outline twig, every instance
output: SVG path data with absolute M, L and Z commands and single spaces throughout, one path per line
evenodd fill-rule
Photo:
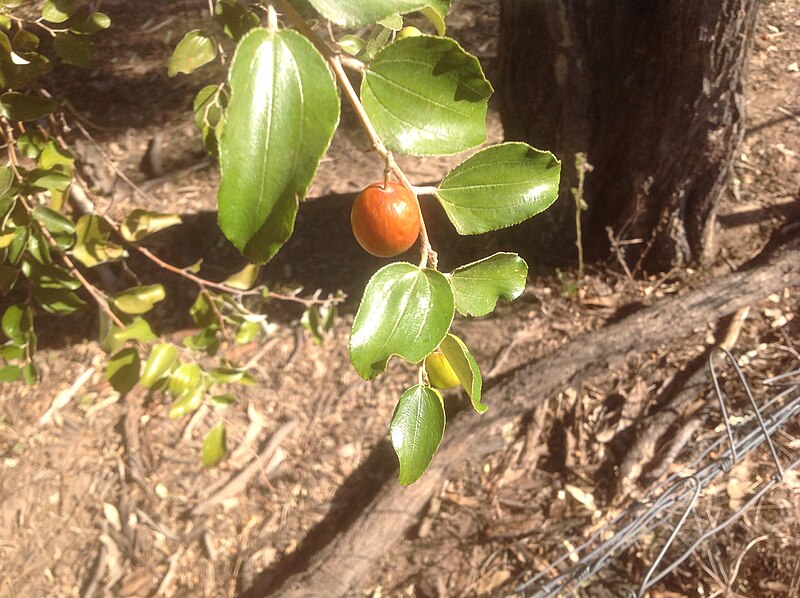
M 228 483 L 201 502 L 191 510 L 191 515 L 201 515 L 207 513 L 217 504 L 237 495 L 245 489 L 252 477 L 258 473 L 262 468 L 273 456 L 283 441 L 296 427 L 296 421 L 289 421 L 281 426 L 273 435 L 261 453 L 250 464 L 231 479 Z
M 95 372 L 95 367 L 90 367 L 82 373 L 81 373 L 72 385 L 67 389 L 61 391 L 57 394 L 49 408 L 41 417 L 38 422 L 40 427 L 48 424 L 54 415 L 71 401 L 78 391 Z

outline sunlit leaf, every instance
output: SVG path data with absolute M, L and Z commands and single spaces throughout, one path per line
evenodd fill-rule
M 140 371 L 140 359 L 138 351 L 131 346 L 120 351 L 111 357 L 106 367 L 105 376 L 114 389 L 122 395 L 124 395 L 131 390 L 139 379 Z
M 403 485 L 408 485 L 419 479 L 431 462 L 442 440 L 445 428 L 445 414 L 442 396 L 437 390 L 420 384 L 407 390 L 401 397 L 395 409 L 390 428 L 390 440 L 399 460 L 400 468 L 398 482 Z
M 75 11 L 77 7 L 77 0 L 46 0 L 42 9 L 42 18 L 46 21 L 53 23 L 61 23 L 67 20 Z
M 436 195 L 459 234 L 479 234 L 511 226 L 521 222 L 543 211 L 553 203 L 558 195 L 561 164 L 550 152 L 541 151 L 523 143 L 504 143 L 479 151 L 449 172 L 439 185 Z
M 214 60 L 217 54 L 217 47 L 214 39 L 200 30 L 194 30 L 187 33 L 179 43 L 168 63 L 168 76 L 173 77 L 180 73 L 188 74 L 200 67 Z
M 415 363 L 420 361 L 437 347 L 446 335 L 454 316 L 454 301 L 451 287 L 445 276 L 435 270 L 421 269 L 411 264 L 398 262 L 381 268 L 369 281 L 354 321 L 350 339 L 350 358 L 358 374 L 366 379 L 372 379 L 384 371 L 388 360 L 392 355 L 397 355 L 410 362 Z
M 120 227 L 120 231 L 124 239 L 131 242 L 138 241 L 149 235 L 164 229 L 181 223 L 181 217 L 175 214 L 167 214 L 152 212 L 141 209 L 134 209 L 125 219 Z
M 514 253 L 498 253 L 491 256 L 456 269 L 449 275 L 455 298 L 456 309 L 464 316 L 484 316 L 494 310 L 498 299 L 512 301 L 521 295 L 525 288 L 528 268 L 524 260 Z
M 389 149 L 402 153 L 416 155 L 452 154 L 478 145 L 486 141 L 486 118 L 489 98 L 493 91 L 483 72 L 477 59 L 467 53 L 452 39 L 429 36 L 418 36 L 399 40 L 387 46 L 376 55 L 365 71 L 361 87 L 361 100 L 379 136 Z
M 243 269 L 227 278 L 223 284 L 232 288 L 243 291 L 251 289 L 256 282 L 260 272 L 260 266 L 257 264 L 247 264 Z
M 202 462 L 204 467 L 212 467 L 222 461 L 227 451 L 227 440 L 226 429 L 223 422 L 219 422 L 215 426 L 211 428 L 204 441 L 202 451 Z
M 305 37 L 291 29 L 273 32 L 263 29 L 252 29 L 241 41 L 232 62 L 229 77 L 231 94 L 220 144 L 219 222 L 224 233 L 243 254 L 255 262 L 263 263 L 272 258 L 292 233 L 299 202 L 303 198 L 338 123 L 340 104 L 334 79 L 323 57 Z
M 114 294 L 109 301 L 115 308 L 124 313 L 132 315 L 140 315 L 146 313 L 152 309 L 156 303 L 165 300 L 166 294 L 163 285 L 157 284 L 133 287 Z
M 481 402 L 482 384 L 482 377 L 477 363 L 464 342 L 454 334 L 448 334 L 439 348 L 455 372 L 458 378 L 471 400 L 473 407 L 477 413 L 484 413 L 489 407 Z
M 150 388 L 168 374 L 176 363 L 178 355 L 176 347 L 172 344 L 162 343 L 153 346 L 147 361 L 143 369 L 140 381 L 143 386 Z

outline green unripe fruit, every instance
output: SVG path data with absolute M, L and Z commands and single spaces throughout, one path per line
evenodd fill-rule
M 421 31 L 417 28 L 412 26 L 406 26 L 401 29 L 397 34 L 397 39 L 402 39 L 412 37 L 417 37 L 423 35 Z
M 451 389 L 460 385 L 461 383 L 455 371 L 443 353 L 438 349 L 427 356 L 425 360 L 425 366 L 430 384 L 434 387 L 443 390 Z

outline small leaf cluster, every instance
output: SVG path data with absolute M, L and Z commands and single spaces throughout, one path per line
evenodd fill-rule
M 237 42 L 225 84 L 202 88 L 195 102 L 195 114 L 207 148 L 219 157 L 221 181 L 218 193 L 219 223 L 226 237 L 249 259 L 262 265 L 272 259 L 294 232 L 295 218 L 340 120 L 341 94 L 352 104 L 375 150 L 385 159 L 386 169 L 369 181 L 394 176 L 415 195 L 433 195 L 459 234 L 476 235 L 515 225 L 543 211 L 557 198 L 561 164 L 552 154 L 521 143 L 504 143 L 479 150 L 450 171 L 436 187 L 415 187 L 394 162 L 394 153 L 421 157 L 453 154 L 475 148 L 487 141 L 486 116 L 492 89 L 477 59 L 444 34 L 450 0 L 281 0 L 265 4 L 266 26 L 261 23 L 260 5 L 236 4 L 235 19 L 231 2 L 217 2 L 217 18 L 226 15 L 226 33 Z M 349 342 L 350 358 L 358 374 L 369 381 L 382 373 L 393 355 L 420 367 L 419 383 L 401 394 L 390 427 L 390 437 L 400 463 L 400 482 L 407 485 L 418 479 L 429 465 L 443 437 L 446 418 L 442 394 L 429 383 L 424 363 L 429 354 L 443 355 L 478 414 L 488 409 L 481 399 L 482 380 L 479 368 L 465 343 L 450 332 L 456 312 L 468 317 L 490 314 L 499 300 L 514 300 L 524 289 L 528 265 L 514 253 L 499 253 L 448 272 L 439 271 L 437 258 L 423 221 L 420 237 L 420 265 L 400 261 L 383 266 L 369 281 L 354 320 Z M 219 47 L 207 33 L 192 31 L 180 42 L 170 64 L 170 73 L 187 72 L 216 58 Z M 303 323 L 316 339 L 324 338 L 328 316 L 313 308 L 304 314 Z M 405 25 L 405 15 L 414 11 L 426 16 L 433 31 L 426 34 Z M 326 20 L 339 27 L 332 44 L 315 33 L 314 23 Z M 352 85 L 346 67 L 361 81 L 358 90 Z

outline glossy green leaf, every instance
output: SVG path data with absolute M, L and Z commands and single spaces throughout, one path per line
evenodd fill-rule
M 255 262 L 264 263 L 274 256 L 293 231 L 299 201 L 303 199 L 321 158 L 328 146 L 339 119 L 340 104 L 334 79 L 324 59 L 308 40 L 297 32 L 285 30 L 276 33 L 263 29 L 253 29 L 242 39 L 231 64 L 229 77 L 231 96 L 220 143 L 221 181 L 219 191 L 219 221 L 223 232 L 243 254 Z
M 51 140 L 46 143 L 42 149 L 38 159 L 40 168 L 44 170 L 49 170 L 57 166 L 62 166 L 70 168 L 74 165 L 74 158 L 69 151 L 60 147 L 56 142 Z
M 21 378 L 23 373 L 21 367 L 14 365 L 6 365 L 0 369 L 0 382 L 12 382 L 17 381 Z
M 389 16 L 378 21 L 379 24 L 386 28 L 396 32 L 401 30 L 403 26 L 403 17 L 399 14 L 393 14 Z
M 127 252 L 120 246 L 109 241 L 112 230 L 109 224 L 98 216 L 91 214 L 82 215 L 76 224 L 76 242 L 71 254 L 87 267 L 93 267 L 99 264 L 111 261 L 118 261 L 128 256 Z
M 0 95 L 0 113 L 11 120 L 16 121 L 31 121 L 47 115 L 53 112 L 58 108 L 58 104 L 54 101 L 48 98 L 26 95 L 18 92 L 10 91 Z
M 28 182 L 30 186 L 46 190 L 51 190 L 64 191 L 68 188 L 72 181 L 72 169 L 67 167 L 57 165 L 47 170 L 39 169 L 29 172 Z
M 353 27 L 374 23 L 396 14 L 403 14 L 422 9 L 428 6 L 434 7 L 443 17 L 447 10 L 450 0 L 430 0 L 426 1 L 414 0 L 309 0 L 316 10 L 326 18 L 339 25 Z
M 17 146 L 19 151 L 29 158 L 37 160 L 39 155 L 46 145 L 46 141 L 39 131 L 30 131 L 30 130 L 18 138 Z
M 351 56 L 355 56 L 363 50 L 365 46 L 364 40 L 354 35 L 346 35 L 337 41 L 337 45 L 345 52 Z
M 222 461 L 227 451 L 227 444 L 226 429 L 223 422 L 219 422 L 215 426 L 211 428 L 204 441 L 202 449 L 202 462 L 204 467 L 212 467 Z
M 205 327 L 217 323 L 217 317 L 213 309 L 208 296 L 203 292 L 199 292 L 195 301 L 190 308 L 190 314 L 197 325 L 201 327 Z
M 61 23 L 67 20 L 75 11 L 77 7 L 77 0 L 46 0 L 42 9 L 42 18 L 46 21 L 53 23 Z
M 56 34 L 53 42 L 55 51 L 64 62 L 80 67 L 86 67 L 95 55 L 96 51 L 90 39 L 85 36 L 74 34 L 70 32 L 61 32 Z
M 438 35 L 445 35 L 446 31 L 445 16 L 446 16 L 447 8 L 449 8 L 449 0 L 445 3 L 448 5 L 443 11 L 439 8 L 427 7 L 419 11 L 435 26 Z M 445 4 L 444 2 L 439 4 Z
M 178 354 L 175 346 L 171 344 L 164 343 L 153 345 L 147 361 L 143 369 L 140 381 L 143 386 L 150 388 L 166 376 L 170 372 L 177 361 Z
M 167 214 L 152 212 L 141 209 L 135 209 L 124 220 L 120 228 L 121 233 L 124 239 L 131 242 L 138 241 L 149 235 L 164 229 L 181 223 L 181 217 L 175 214 Z
M 144 342 L 151 342 L 157 338 L 147 321 L 140 317 L 135 317 L 132 322 L 122 329 L 110 322 L 109 317 L 102 313 L 101 318 L 101 323 L 105 321 L 105 329 L 101 324 L 101 334 L 99 335 L 101 346 L 106 352 L 113 352 L 119 350 L 126 341 L 132 340 Z
M 179 43 L 168 63 L 168 76 L 173 77 L 180 73 L 188 74 L 200 67 L 214 60 L 217 54 L 217 47 L 214 39 L 200 30 L 194 30 L 187 33 Z
M 15 229 L 13 239 L 7 248 L 7 257 L 6 261 L 15 266 L 21 259 L 28 244 L 28 240 L 30 236 L 30 229 L 25 226 L 20 226 Z
M 174 397 L 178 397 L 188 392 L 197 390 L 201 385 L 203 381 L 203 371 L 197 363 L 187 363 L 181 365 L 171 373 L 168 388 L 169 393 Z
M 398 457 L 400 468 L 398 482 L 403 485 L 411 484 L 420 478 L 431 462 L 442 440 L 445 428 L 445 414 L 442 396 L 437 390 L 420 384 L 407 390 L 401 397 L 396 407 L 390 427 L 390 437 L 392 445 Z
M 6 344 L 0 348 L 0 356 L 7 361 L 18 360 L 22 360 L 25 356 L 25 352 L 23 348 L 17 345 L 13 344 Z
M 221 384 L 225 384 L 241 382 L 248 376 L 247 371 L 243 369 L 219 367 L 214 369 L 209 372 L 211 379 L 215 382 Z
M 193 105 L 195 123 L 202 136 L 204 146 L 209 154 L 214 156 L 218 155 L 218 132 L 221 131 L 223 110 L 227 107 L 228 95 L 217 85 L 210 85 L 203 88 L 197 93 Z
M 245 344 L 254 341 L 261 334 L 262 328 L 261 323 L 250 321 L 244 321 L 237 329 L 233 340 L 238 344 Z
M 477 413 L 484 413 L 489 407 L 481 402 L 482 378 L 479 367 L 464 342 L 454 334 L 448 334 L 439 347 L 455 373 L 471 400 L 472 405 Z
M 224 284 L 235 289 L 244 291 L 252 288 L 257 281 L 260 271 L 260 266 L 257 264 L 248 264 L 241 270 L 224 280 Z
M 247 32 L 254 28 L 259 26 L 260 22 L 257 14 L 253 12 L 236 0 L 217 0 L 215 8 L 215 15 L 217 20 L 223 27 L 223 32 L 235 41 L 239 41 Z
M 39 287 L 33 290 L 33 297 L 42 308 L 47 312 L 59 315 L 69 315 L 78 312 L 86 307 L 88 304 L 73 292 L 62 288 L 45 288 Z
M 19 269 L 0 263 L 0 295 L 7 295 L 13 288 L 19 275 Z
M 202 389 L 196 389 L 188 393 L 175 400 L 170 406 L 168 413 L 168 419 L 177 419 L 195 411 L 202 405 L 203 399 L 203 394 Z
M 367 67 L 361 84 L 361 100 L 380 138 L 389 149 L 400 153 L 416 155 L 431 155 L 452 154 L 478 145 L 486 141 L 486 119 L 488 100 L 493 91 L 483 72 L 477 59 L 464 51 L 454 40 L 429 36 L 419 36 L 399 40 L 382 49 Z
M 14 174 L 10 167 L 4 165 L 0 165 L 0 197 L 5 197 L 7 193 L 11 190 L 15 180 Z M 4 211 L 0 216 L 5 216 Z
M 524 260 L 514 253 L 497 253 L 479 261 L 468 264 L 453 271 L 449 276 L 454 293 L 456 309 L 464 316 L 484 316 L 494 310 L 498 299 L 512 301 L 521 295 L 525 288 L 528 267 Z
M 217 395 L 210 398 L 211 403 L 216 407 L 220 408 L 224 408 L 236 402 L 237 400 L 236 396 L 231 393 L 222 393 L 224 394 Z
M 195 335 L 189 336 L 183 339 L 183 345 L 190 349 L 197 351 L 204 351 L 210 355 L 215 355 L 220 345 L 219 330 L 219 326 L 210 326 L 203 329 Z
M 479 234 L 508 227 L 521 222 L 543 211 L 553 203 L 558 195 L 561 164 L 550 152 L 541 151 L 523 143 L 504 143 L 479 151 L 449 172 L 439 185 L 436 194 L 450 220 L 460 234 Z
M 56 289 L 75 290 L 81 287 L 82 283 L 67 270 L 61 267 L 51 263 L 41 263 L 26 256 L 22 263 L 22 271 L 24 275 L 34 283 L 37 287 L 49 289 Z
M 6 310 L 3 315 L 1 324 L 3 332 L 8 339 L 18 344 L 24 342 L 32 326 L 32 312 L 29 306 L 17 305 L 11 305 Z
M 434 270 L 422 269 L 407 263 L 398 262 L 384 267 L 371 278 L 366 288 L 353 324 L 349 347 L 351 360 L 359 375 L 369 380 L 383 372 L 390 357 L 395 354 L 412 363 L 419 362 L 439 345 L 449 329 L 454 315 L 454 301 L 452 289 L 445 276 Z
M 133 287 L 114 294 L 110 300 L 111 305 L 118 310 L 129 315 L 140 315 L 148 312 L 153 308 L 155 304 L 165 299 L 166 295 L 163 285 L 158 284 Z
M 51 209 L 44 207 L 37 207 L 32 213 L 32 217 L 51 233 L 56 234 L 64 233 L 71 234 L 75 233 L 75 223 L 71 220 L 63 215 Z
M 140 359 L 138 351 L 132 347 L 128 347 L 118 352 L 110 358 L 105 371 L 105 376 L 114 389 L 122 395 L 127 394 L 135 385 L 139 379 L 140 371 Z

